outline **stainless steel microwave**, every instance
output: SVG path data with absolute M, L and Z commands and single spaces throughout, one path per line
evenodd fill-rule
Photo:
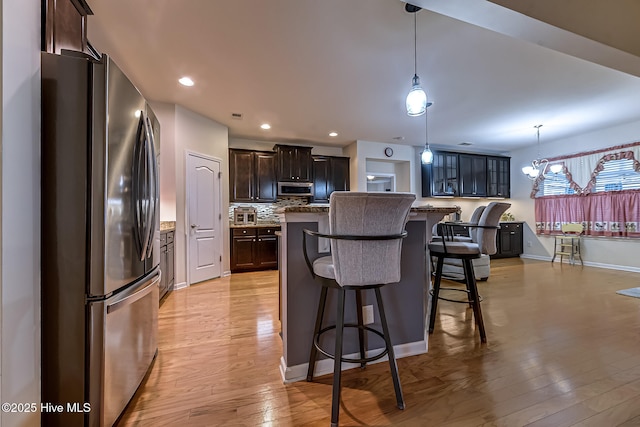
M 313 183 L 309 182 L 278 182 L 278 196 L 313 196 Z

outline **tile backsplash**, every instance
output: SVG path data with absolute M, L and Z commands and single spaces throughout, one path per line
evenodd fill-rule
M 277 214 L 275 212 L 276 209 L 281 207 L 309 205 L 308 199 L 303 197 L 290 197 L 280 199 L 276 202 L 272 203 L 230 203 L 229 208 L 229 220 L 233 222 L 233 214 L 234 208 L 241 206 L 248 206 L 256 208 L 259 222 L 279 222 Z

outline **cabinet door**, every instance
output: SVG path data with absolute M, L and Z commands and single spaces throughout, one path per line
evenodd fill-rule
M 236 271 L 246 269 L 252 269 L 255 264 L 254 243 L 256 242 L 256 238 L 254 234 L 241 237 L 232 237 L 232 252 L 231 267 L 232 271 Z
M 486 196 L 487 193 L 486 156 L 459 154 L 460 170 L 460 194 L 463 196 L 474 196 L 479 197 Z
M 278 241 L 276 236 L 259 235 L 257 239 L 256 248 L 256 266 L 260 268 L 270 268 L 278 266 Z
M 166 286 L 168 291 L 172 289 L 175 282 L 175 266 L 174 249 L 174 245 L 175 244 L 171 243 L 167 245 L 166 250 Z
M 338 191 L 349 191 L 350 187 L 350 176 L 349 165 L 350 159 L 343 157 L 332 157 L 331 160 L 332 187 L 329 192 Z
M 296 160 L 295 164 L 296 178 L 297 181 L 303 181 L 307 182 L 311 181 L 312 177 L 312 163 L 311 148 L 303 147 L 297 147 L 295 156 Z
M 159 295 L 161 299 L 166 292 L 168 280 L 167 282 L 167 246 L 161 246 L 160 251 L 160 264 L 161 278 L 159 286 Z
M 435 152 L 433 162 L 431 166 L 431 196 L 457 196 L 459 191 L 458 186 L 458 154 L 445 152 Z
M 510 197 L 510 159 L 505 157 L 487 157 L 487 196 L 492 197 Z
M 329 157 L 321 156 L 313 157 L 313 170 L 314 198 L 314 202 L 328 202 L 330 193 L 332 191 L 330 183 L 331 165 L 331 160 Z
M 276 164 L 276 153 L 260 152 L 254 153 L 255 159 L 255 188 L 254 201 L 265 202 L 275 202 L 277 198 Z
M 231 149 L 229 152 L 230 172 L 230 201 L 235 202 L 250 202 L 254 200 L 254 180 L 253 176 L 254 172 L 253 161 L 254 155 L 252 151 L 242 150 L 235 150 Z
M 295 181 L 296 172 L 295 163 L 295 156 L 296 154 L 295 147 L 289 146 L 277 146 L 277 160 L 278 164 L 277 175 L 277 181 Z

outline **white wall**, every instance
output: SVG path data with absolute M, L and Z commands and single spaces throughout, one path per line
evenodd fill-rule
M 1 267 L 2 317 L 1 350 L 1 390 L 2 402 L 40 402 L 40 171 L 40 2 L 19 0 L 2 0 L 2 222 Z M 13 426 L 39 425 L 39 413 L 2 413 L 0 415 L 0 424 L 6 427 Z
M 359 140 L 344 148 L 345 155 L 350 157 L 350 179 L 351 191 L 366 191 L 367 187 L 367 182 L 366 174 L 368 166 L 378 172 L 396 173 L 396 190 L 410 192 L 418 194 L 415 174 L 410 173 L 415 169 L 418 158 L 417 158 L 414 147 L 405 145 L 382 143 Z M 384 151 L 386 147 L 392 147 L 394 152 L 391 157 L 385 156 Z
M 521 173 L 521 168 L 529 164 L 531 160 L 538 157 L 538 147 L 530 147 L 512 152 L 511 167 L 511 201 L 513 205 L 511 211 L 517 219 L 526 221 L 524 240 L 524 250 L 526 256 L 549 258 L 553 255 L 554 237 L 535 236 L 534 200 L 530 198 L 532 182 Z M 600 130 L 574 137 L 542 143 L 540 147 L 540 156 L 545 157 L 551 157 L 571 154 L 640 141 L 640 121 Z M 582 254 L 585 262 L 606 267 L 624 268 L 640 272 L 640 258 L 637 254 L 640 250 L 640 239 L 616 239 L 600 237 L 583 237 L 582 242 Z
M 175 124 L 176 108 L 175 104 L 157 103 L 151 103 L 151 106 L 157 117 L 161 125 L 160 136 L 160 162 L 159 166 L 160 172 L 160 221 L 176 221 L 176 166 L 175 143 Z
M 206 155 L 220 160 L 222 176 L 221 185 L 221 212 L 226 213 L 229 208 L 228 138 L 228 128 L 203 116 L 193 112 L 180 106 L 175 106 L 175 182 L 176 204 L 176 258 L 175 283 L 180 284 L 187 281 L 186 246 L 189 229 L 185 216 L 186 202 L 186 151 L 193 152 Z M 223 227 L 223 245 L 222 259 L 223 272 L 230 271 L 229 244 L 229 227 Z

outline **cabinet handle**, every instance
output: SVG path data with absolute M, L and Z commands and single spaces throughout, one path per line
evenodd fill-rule
M 516 233 L 513 231 L 509 233 L 512 235 L 513 235 Z
M 263 239 L 258 239 L 258 242 L 261 242 L 262 240 Z
M 243 233 L 246 234 L 247 232 L 247 230 L 243 230 Z

